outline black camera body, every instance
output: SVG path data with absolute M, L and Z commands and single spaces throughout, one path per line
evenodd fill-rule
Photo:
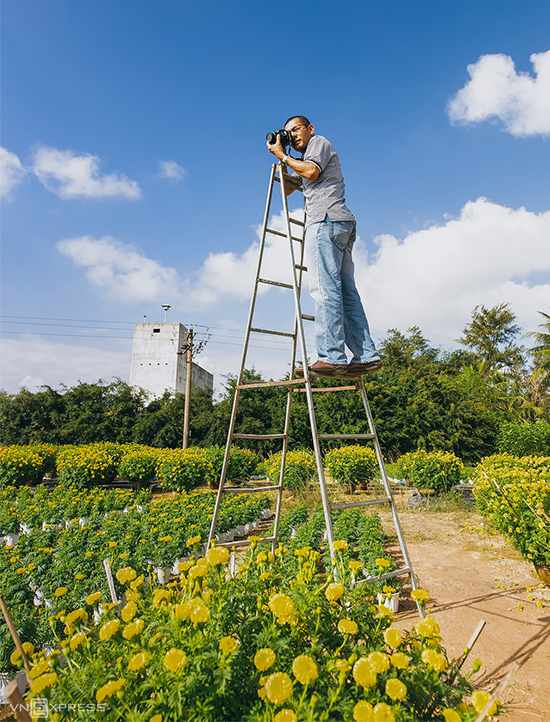
M 283 129 L 282 129 L 275 132 L 271 132 L 266 135 L 266 140 L 270 145 L 274 145 L 277 140 L 277 135 L 279 135 L 281 144 L 284 147 L 291 145 L 291 136 L 289 132 Z

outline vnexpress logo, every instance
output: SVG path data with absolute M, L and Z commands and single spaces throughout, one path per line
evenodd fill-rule
M 30 712 L 32 719 L 47 719 L 49 715 L 48 703 L 48 699 L 44 698 L 38 697 L 31 699 Z

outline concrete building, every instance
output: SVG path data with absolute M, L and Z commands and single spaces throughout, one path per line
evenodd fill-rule
M 140 387 L 149 392 L 152 397 L 161 397 L 166 390 L 185 393 L 187 371 L 184 347 L 187 343 L 188 331 L 181 323 L 165 323 L 135 323 L 130 380 L 130 385 Z M 213 389 L 213 375 L 193 362 L 191 381 L 193 387 Z

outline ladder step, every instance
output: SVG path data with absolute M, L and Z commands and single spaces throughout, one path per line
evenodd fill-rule
M 230 548 L 240 546 L 244 546 L 250 544 L 248 538 L 243 540 L 223 543 L 216 543 L 216 547 L 225 547 Z M 262 537 L 258 542 L 271 542 L 275 541 L 275 537 Z
M 352 508 L 373 505 L 388 503 L 391 503 L 391 497 L 387 497 L 383 498 L 371 500 L 365 500 L 356 502 L 344 503 L 339 504 L 331 505 L 330 510 L 332 511 L 340 509 Z
M 258 440 L 267 439 L 283 439 L 287 436 L 283 433 L 273 434 L 254 434 L 238 433 L 234 433 L 232 436 L 237 439 L 254 439 Z
M 262 333 L 266 334 L 275 335 L 293 338 L 296 337 L 294 333 L 285 332 L 270 330 L 251 327 L 250 330 L 252 332 Z
M 298 270 L 302 271 L 307 272 L 307 267 L 299 264 L 295 264 L 295 268 Z
M 265 387 L 288 386 L 296 384 L 301 384 L 305 383 L 305 378 L 294 378 L 296 379 L 291 379 L 279 381 L 261 382 L 255 382 L 249 383 L 239 384 L 235 387 L 238 389 L 261 388 Z
M 222 493 L 236 493 L 241 494 L 254 493 L 258 493 L 268 491 L 280 490 L 278 485 L 270 485 L 272 486 L 248 487 L 225 487 L 222 489 Z
M 315 316 L 306 314 L 301 314 L 301 318 L 304 320 L 313 321 L 315 321 Z
M 319 434 L 318 437 L 320 440 L 339 439 L 345 439 L 368 440 L 375 440 L 375 434 Z
M 305 222 L 300 220 L 289 217 L 289 220 L 290 222 L 300 226 L 303 227 L 305 226 Z
M 266 228 L 266 233 L 274 234 L 275 235 L 286 238 L 288 237 L 286 233 L 279 231 L 278 231 L 274 229 Z M 292 240 L 302 243 L 303 243 L 303 239 L 298 237 L 292 236 L 291 235 Z
M 343 386 L 324 388 L 313 388 L 310 390 L 314 393 L 321 393 L 337 391 L 359 390 L 359 387 L 355 385 L 351 386 Z M 300 389 L 296 389 L 296 392 L 304 392 L 305 394 L 306 389 L 302 388 Z
M 284 288 L 293 289 L 293 285 L 281 282 L 266 279 L 260 278 L 259 277 L 258 282 L 270 285 L 272 285 Z
M 373 576 L 361 579 L 356 580 L 356 584 L 362 583 L 366 583 L 375 581 L 379 581 L 388 579 L 405 574 L 410 574 L 413 570 L 409 567 L 403 567 L 403 568 L 384 574 L 380 576 Z

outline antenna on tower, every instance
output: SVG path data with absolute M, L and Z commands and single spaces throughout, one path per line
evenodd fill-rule
M 165 314 L 164 319 L 165 324 L 168 310 L 172 307 L 171 306 L 170 304 L 162 304 L 161 306 L 164 310 Z

